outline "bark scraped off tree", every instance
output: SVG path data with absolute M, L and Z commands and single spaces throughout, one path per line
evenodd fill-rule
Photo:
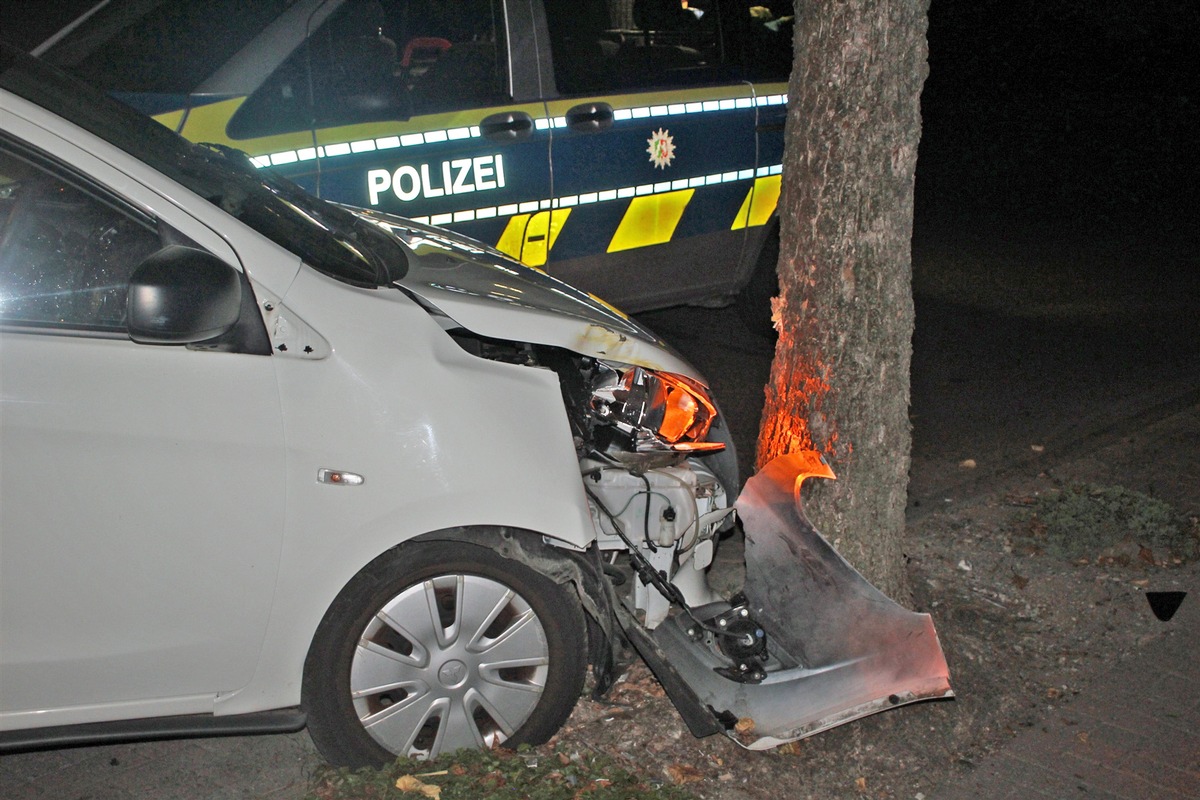
M 781 203 L 780 295 L 772 303 L 779 338 L 766 395 L 757 459 L 760 466 L 776 456 L 806 447 L 823 453 L 839 477 L 836 482 L 815 481 L 804 493 L 808 515 L 852 564 L 878 587 L 898 599 L 906 596 L 901 548 L 910 459 L 909 378 L 914 317 L 911 284 L 911 247 L 914 178 L 921 123 L 919 97 L 927 72 L 927 0 L 796 0 L 795 59 L 790 82 Z

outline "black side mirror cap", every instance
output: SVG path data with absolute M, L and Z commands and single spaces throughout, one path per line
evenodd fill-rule
M 127 315 L 129 334 L 133 341 L 146 344 L 190 344 L 222 336 L 236 325 L 240 314 L 242 289 L 238 271 L 218 258 L 202 250 L 172 244 L 152 254 L 139 265 L 131 277 L 127 299 Z

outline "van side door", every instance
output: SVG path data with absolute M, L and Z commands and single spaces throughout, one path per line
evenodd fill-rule
M 746 237 L 746 212 L 757 179 L 779 174 L 780 166 L 758 163 L 756 145 L 757 97 L 742 68 L 737 29 L 746 25 L 733 3 L 681 3 L 677 0 L 638 0 L 622 3 L 599 0 L 545 0 L 545 15 L 557 94 L 547 102 L 554 129 L 552 156 L 558 234 L 549 259 L 549 271 L 630 310 L 719 298 L 735 291 Z
M 454 3 L 423 0 L 343 0 L 297 20 L 306 26 L 299 45 L 230 115 L 223 133 L 233 145 L 250 153 L 257 164 L 273 168 L 327 199 L 450 227 L 492 244 L 498 241 L 509 217 L 549 205 L 549 131 L 534 122 L 545 115 L 537 90 L 537 53 L 529 38 L 528 4 L 507 6 L 502 0 L 464 0 Z M 200 138 L 187 124 L 182 131 L 187 138 Z M 203 118 L 193 112 L 197 126 Z

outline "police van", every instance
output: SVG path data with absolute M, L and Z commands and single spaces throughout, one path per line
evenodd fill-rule
M 631 311 L 684 303 L 722 302 L 747 285 L 761 256 L 772 270 L 791 47 L 791 4 L 703 0 L 259 0 L 108 0 L 36 50 L 43 58 L 96 84 L 191 140 L 233 146 L 326 199 L 449 227 Z

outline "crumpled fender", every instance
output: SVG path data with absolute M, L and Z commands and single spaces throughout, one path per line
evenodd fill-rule
M 713 655 L 687 636 L 684 623 L 661 625 L 654 635 L 672 663 L 705 704 L 726 720 L 739 720 L 727 733 L 749 749 L 763 749 L 804 737 L 878 711 L 919 700 L 952 696 L 947 665 L 930 616 L 905 610 L 873 586 L 836 552 L 806 517 L 800 499 L 800 488 L 806 477 L 835 477 L 817 453 L 803 452 L 777 458 L 749 480 L 735 504 L 745 532 L 746 576 L 744 590 L 753 616 L 765 632 L 775 667 L 768 666 L 766 678 L 758 683 L 735 682 L 714 672 Z

